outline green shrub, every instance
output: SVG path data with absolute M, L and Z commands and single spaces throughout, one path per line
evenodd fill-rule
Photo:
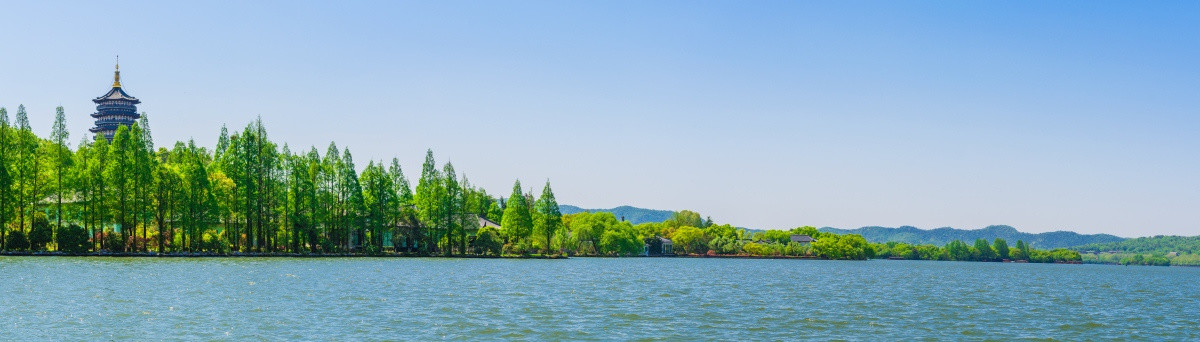
M 495 228 L 489 227 L 484 227 L 479 229 L 476 235 L 476 239 L 473 241 L 473 245 L 477 254 L 490 255 L 499 255 L 503 246 L 498 232 Z
M 37 251 L 41 251 L 46 250 L 46 245 L 53 241 L 53 233 L 48 220 L 45 214 L 38 211 L 33 218 L 28 238 L 28 243 L 31 249 Z
M 7 250 L 18 251 L 23 251 L 29 249 L 29 241 L 26 235 L 23 231 L 19 230 L 10 231 L 6 237 L 5 246 Z
M 106 230 L 103 235 L 104 246 L 108 251 L 116 253 L 120 253 L 126 251 L 126 240 L 122 238 L 121 234 L 115 232 L 110 230 Z
M 60 228 L 57 235 L 58 250 L 69 253 L 86 253 L 92 245 L 88 240 L 88 233 L 86 229 L 75 224 L 71 224 L 64 228 Z

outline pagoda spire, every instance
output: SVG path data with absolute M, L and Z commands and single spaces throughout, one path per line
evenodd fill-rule
M 117 55 L 117 59 L 115 67 L 114 76 L 114 80 L 113 87 L 116 88 L 121 88 L 120 80 L 119 61 L 119 55 Z

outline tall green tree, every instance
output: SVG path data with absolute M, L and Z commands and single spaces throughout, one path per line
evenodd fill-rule
M 414 198 L 421 226 L 424 227 L 425 232 L 421 234 L 426 240 L 422 248 L 423 252 L 434 253 L 434 249 L 441 237 L 439 232 L 444 226 L 445 208 L 443 204 L 446 193 L 441 173 L 437 169 L 432 150 L 427 150 L 426 157 L 422 167 L 421 177 L 418 181 Z
M 460 193 L 461 214 L 457 216 L 459 232 L 460 232 L 459 245 L 459 250 L 465 253 L 469 252 L 468 244 L 468 231 L 475 231 L 477 236 L 481 227 L 479 219 L 486 216 L 486 207 L 485 203 L 489 200 L 486 192 L 475 188 L 464 173 L 459 181 Z
M 342 175 L 342 159 L 338 148 L 335 143 L 331 142 L 322 161 L 323 189 L 320 197 L 324 208 L 323 223 L 323 239 L 334 249 L 341 245 L 340 240 L 342 227 L 338 224 L 342 223 L 343 189 L 342 183 L 345 179 Z
M 321 220 L 326 216 L 324 212 L 325 208 L 322 201 L 325 191 L 323 187 L 324 171 L 320 154 L 314 146 L 310 150 L 305 160 L 307 161 L 307 175 L 310 185 L 307 203 L 310 207 L 308 211 L 311 220 L 306 239 L 310 251 L 315 249 L 320 245 L 322 237 L 321 232 L 317 229 L 321 224 Z M 325 248 L 320 250 L 324 252 Z
M 539 215 L 536 227 L 541 236 L 545 237 L 543 246 L 546 253 L 550 253 L 552 249 L 552 236 L 562 228 L 562 215 L 559 208 L 548 180 L 547 180 L 540 196 L 536 203 L 536 211 Z
M 148 228 L 153 217 L 152 189 L 154 181 L 154 171 L 156 162 L 154 145 L 149 125 L 148 114 L 143 112 L 138 122 L 134 126 L 134 132 L 138 133 L 136 137 L 136 143 L 131 150 L 134 154 L 133 158 L 134 168 L 134 183 L 136 187 L 136 204 L 137 218 L 140 222 L 142 230 L 142 240 L 141 251 L 146 253 L 149 249 L 149 244 Z
M 397 188 L 393 191 L 398 195 L 398 198 L 402 205 L 408 205 L 412 203 L 413 199 L 413 193 L 409 183 L 403 172 L 400 164 L 398 158 L 393 158 L 388 169 L 388 174 L 392 179 L 393 185 Z
M 290 169 L 288 173 L 288 181 L 289 193 L 287 199 L 290 208 L 288 213 L 289 217 L 292 249 L 294 252 L 309 251 L 316 238 L 314 224 L 316 205 L 316 193 L 315 182 L 317 169 L 316 165 L 320 159 L 314 147 L 308 154 L 301 154 L 288 157 L 288 164 Z
M 996 252 L 999 259 L 1010 259 L 1010 251 L 1008 246 L 1006 240 L 997 237 L 994 241 L 993 246 Z
M 109 182 L 106 171 L 109 167 L 110 143 L 101 137 L 81 145 L 78 154 L 79 163 L 77 177 L 81 184 L 85 226 L 93 232 L 93 239 L 96 244 L 96 250 L 105 249 L 105 239 L 101 238 L 104 233 L 111 214 L 111 198 Z
M 994 261 L 996 258 L 996 254 L 995 250 L 993 250 L 991 245 L 984 239 L 981 238 L 976 240 L 974 244 L 974 248 L 978 254 L 978 261 Z
M 522 191 L 520 183 L 518 179 L 514 184 L 512 192 L 508 200 L 504 212 L 501 226 L 507 238 L 514 244 L 529 237 L 532 233 L 533 225 L 533 221 L 530 209 L 531 207 Z
M 392 179 L 384 169 L 381 161 L 378 165 L 372 161 L 363 171 L 361 177 L 365 210 L 365 223 L 369 230 L 371 245 L 377 250 L 381 250 L 383 246 L 383 235 L 389 224 L 393 222 L 390 216 L 394 212 L 394 208 L 400 206 Z
M 392 180 L 395 188 L 394 192 L 397 194 L 398 206 L 394 208 L 392 226 L 395 230 L 393 240 L 394 245 L 397 239 L 403 239 L 403 241 L 395 247 L 402 247 L 411 248 L 417 241 L 421 241 L 418 213 L 415 204 L 414 194 L 409 182 L 402 170 L 398 158 L 393 158 L 388 169 L 388 173 Z
M 230 143 L 230 136 L 226 125 L 222 124 L 218 138 L 218 142 L 214 151 L 214 159 L 219 160 L 223 155 L 229 147 Z
M 5 156 L 0 156 L 0 250 L 4 250 L 3 242 L 8 229 L 8 223 L 11 218 L 10 213 L 12 205 L 12 197 L 11 188 L 13 184 L 11 174 L 7 171 L 10 170 Z
M 218 156 L 213 164 L 232 184 L 226 189 L 229 193 L 222 193 L 218 198 L 221 214 L 227 221 L 225 238 L 229 240 L 231 251 L 242 251 L 242 243 L 243 235 L 248 227 L 250 218 L 246 215 L 249 211 L 248 205 L 250 196 L 248 168 L 240 136 L 236 134 L 230 136 L 227 129 L 223 125 L 222 135 L 219 139 L 217 151 L 213 156 Z
M 1014 260 L 1029 260 L 1030 256 L 1030 247 L 1022 240 L 1018 240 L 1015 245 L 1015 250 L 1010 252 Z
M 55 120 L 52 129 L 51 138 L 53 142 L 53 166 L 56 182 L 55 186 L 56 208 L 56 227 L 63 227 L 62 221 L 63 215 L 63 196 L 67 189 L 64 178 L 73 161 L 70 149 L 67 143 L 69 137 L 69 133 L 65 125 L 65 114 L 63 106 L 57 106 Z
M 6 250 L 4 243 L 8 228 L 8 224 L 12 218 L 11 212 L 15 198 L 13 189 L 12 156 L 12 143 L 10 123 L 6 107 L 0 107 L 0 250 Z
M 25 232 L 26 219 L 38 202 L 42 198 L 40 189 L 41 157 L 38 152 L 39 140 L 33 133 L 28 120 L 28 115 L 24 106 L 19 104 L 16 116 L 16 130 L 13 139 L 13 151 L 11 155 L 15 156 L 13 171 L 16 188 L 15 192 L 18 223 L 18 231 Z
M 157 159 L 160 163 L 155 164 L 154 189 L 154 216 L 156 223 L 158 242 L 158 252 L 163 253 L 166 249 L 169 242 L 173 242 L 175 237 L 173 230 L 170 224 L 177 221 L 174 216 L 178 211 L 183 183 L 176 163 L 166 163 L 170 153 L 164 148 L 159 150 Z
M 454 238 L 456 234 L 465 242 L 465 233 L 463 228 L 461 219 L 463 215 L 463 201 L 462 190 L 459 183 L 452 163 L 447 162 L 443 169 L 442 176 L 444 192 L 441 203 L 443 214 L 442 219 L 446 233 L 445 236 L 445 255 L 452 255 L 456 246 Z
M 280 192 L 283 188 L 279 179 L 280 169 L 280 159 L 277 145 L 270 140 L 260 118 L 255 124 L 260 133 L 256 135 L 260 140 L 258 154 L 259 165 L 258 170 L 257 186 L 262 194 L 258 204 L 259 221 L 261 226 L 259 230 L 263 246 L 261 250 L 275 251 L 279 227 L 277 207 L 280 202 Z
M 203 151 L 195 145 L 194 141 L 189 141 L 182 157 L 181 177 L 183 188 L 181 221 L 184 227 L 183 240 L 181 246 L 190 251 L 202 251 L 204 240 L 204 232 L 207 224 L 210 220 L 214 205 L 214 201 Z
M 966 261 L 971 259 L 971 254 L 970 247 L 964 242 L 960 240 L 955 240 L 948 242 L 945 248 L 950 260 L 961 261 Z M 818 239 L 819 242 L 822 239 Z
M 108 194 L 113 200 L 113 215 L 120 229 L 121 241 L 128 246 L 130 236 L 129 230 L 134 227 L 132 216 L 131 199 L 136 186 L 133 180 L 133 166 L 131 149 L 133 144 L 129 126 L 119 126 L 109 147 L 109 160 L 108 167 L 105 171 L 112 193 Z M 124 251 L 124 246 L 109 246 L 119 251 Z
M 352 249 L 353 240 L 357 238 L 357 243 L 362 246 L 366 245 L 365 225 L 362 214 L 365 210 L 363 191 L 350 150 L 346 148 L 341 154 L 343 160 L 338 164 L 341 168 L 339 173 L 342 178 L 340 182 L 341 214 L 341 225 L 345 232 L 343 236 L 347 251 Z

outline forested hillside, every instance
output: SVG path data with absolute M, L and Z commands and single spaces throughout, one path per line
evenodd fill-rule
M 1051 232 L 1034 234 L 1021 232 L 1010 226 L 1002 225 L 994 225 L 981 229 L 969 230 L 950 228 L 940 228 L 929 230 L 925 230 L 909 226 L 903 226 L 898 228 L 880 227 L 874 226 L 855 229 L 821 228 L 822 231 L 844 234 L 858 234 L 875 243 L 894 242 L 900 242 L 912 244 L 923 244 L 944 245 L 954 240 L 969 241 L 980 239 L 990 240 L 999 238 L 1011 241 L 1022 240 L 1034 247 L 1047 249 L 1071 247 L 1094 243 L 1102 243 L 1119 242 L 1126 239 L 1106 234 L 1093 234 L 1087 235 L 1064 231 Z
M 1193 236 L 1189 237 L 1181 236 L 1163 236 L 1134 238 L 1118 242 L 1099 243 L 1095 243 L 1083 245 L 1073 248 L 1080 251 L 1095 251 L 1100 252 L 1115 251 L 1131 253 L 1160 253 L 1164 254 L 1173 252 L 1182 253 L 1200 253 L 1200 236 Z
M 619 219 L 623 217 L 634 225 L 649 222 L 662 222 L 670 219 L 675 212 L 667 210 L 659 210 L 640 208 L 629 206 L 621 206 L 609 209 L 586 209 L 571 205 L 559 205 L 560 210 L 564 215 L 582 212 L 606 212 L 611 213 Z

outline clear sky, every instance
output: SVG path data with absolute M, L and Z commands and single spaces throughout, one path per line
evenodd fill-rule
M 212 147 L 222 123 L 238 129 L 261 115 L 273 139 L 299 150 L 315 145 L 323 152 L 331 140 L 351 149 L 360 168 L 370 160 L 399 157 L 409 176 L 417 176 L 426 148 L 493 194 L 507 196 L 515 178 L 537 191 L 549 178 L 561 203 L 590 207 L 629 205 L 670 210 L 690 209 L 731 224 L 756 228 L 787 228 L 806 225 L 852 228 L 866 225 L 973 228 L 1004 223 L 1029 232 L 1064 230 L 1132 236 L 1200 233 L 1200 2 L 1020 1 L 834 1 L 822 2 L 590 1 L 483 1 L 361 2 L 155 1 L 81 2 L 37 1 L 0 4 L 0 104 L 11 111 L 25 103 L 38 134 L 49 132 L 55 106 L 66 106 L 72 142 L 87 136 L 94 99 L 111 85 L 114 55 L 121 54 L 123 86 L 142 101 L 158 145 L 191 138 Z

